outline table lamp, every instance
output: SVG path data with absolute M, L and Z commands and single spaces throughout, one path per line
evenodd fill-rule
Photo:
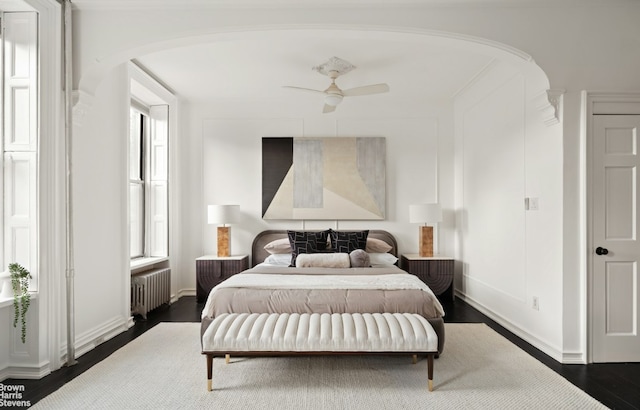
M 208 205 L 208 224 L 222 224 L 222 226 L 218 226 L 217 231 L 217 257 L 226 257 L 230 256 L 229 233 L 229 228 L 226 224 L 236 223 L 239 218 L 239 205 Z
M 410 205 L 409 214 L 410 223 L 424 223 L 424 225 L 420 227 L 419 236 L 419 253 L 421 257 L 433 257 L 433 226 L 427 226 L 427 222 L 433 224 L 442 221 L 442 211 L 440 205 L 435 203 Z

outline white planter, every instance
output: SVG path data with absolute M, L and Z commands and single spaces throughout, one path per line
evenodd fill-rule
M 10 273 L 7 271 L 3 272 L 0 272 L 0 299 L 13 298 L 13 289 L 12 289 Z

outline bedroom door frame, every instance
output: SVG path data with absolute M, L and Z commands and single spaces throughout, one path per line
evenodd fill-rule
M 583 91 L 583 121 L 585 133 L 585 144 L 583 152 L 586 166 L 586 179 L 584 183 L 586 215 L 585 225 L 586 229 L 586 242 L 584 250 L 586 258 L 586 293 L 587 335 L 587 363 L 594 363 L 594 340 L 598 337 L 596 333 L 598 329 L 594 325 L 597 313 L 601 306 L 596 306 L 597 299 L 594 295 L 599 289 L 595 289 L 597 262 L 595 258 L 603 258 L 595 254 L 595 248 L 601 245 L 596 242 L 595 234 L 596 218 L 604 216 L 596 214 L 594 205 L 596 200 L 593 187 L 595 170 L 594 151 L 595 128 L 594 124 L 595 116 L 600 115 L 640 115 L 640 93 L 591 92 Z

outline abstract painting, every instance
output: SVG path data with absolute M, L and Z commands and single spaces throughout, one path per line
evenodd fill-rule
M 385 218 L 386 188 L 386 146 L 384 137 L 264 137 L 262 141 L 262 219 L 325 220 L 380 220 Z

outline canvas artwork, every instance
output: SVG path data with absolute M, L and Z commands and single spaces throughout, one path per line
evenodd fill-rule
M 262 219 L 327 220 L 380 220 L 385 218 L 386 188 L 386 145 L 384 137 L 329 137 L 321 138 L 299 137 L 264 137 L 262 141 Z

